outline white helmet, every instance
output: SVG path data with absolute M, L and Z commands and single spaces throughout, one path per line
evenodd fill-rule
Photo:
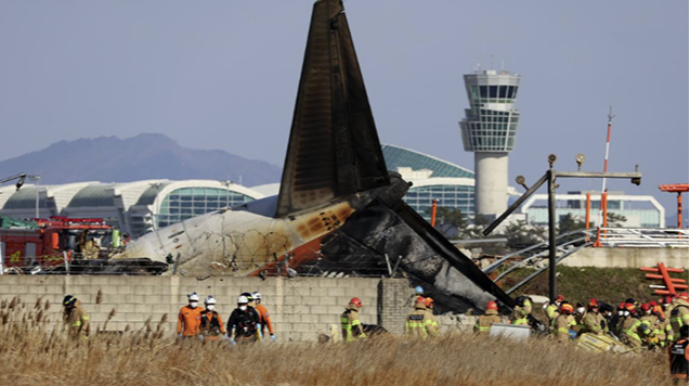
M 254 300 L 261 300 L 262 298 L 262 296 L 260 292 L 256 291 L 252 293 L 252 296 Z
M 190 301 L 198 301 L 199 299 L 199 297 L 197 293 L 196 292 L 192 292 L 192 293 L 188 295 L 189 302 Z
M 248 300 L 246 296 L 239 296 L 238 299 L 237 303 L 240 304 L 247 304 L 248 302 Z
M 213 296 L 209 295 L 205 298 L 205 304 L 208 305 L 214 305 L 216 304 L 216 300 Z

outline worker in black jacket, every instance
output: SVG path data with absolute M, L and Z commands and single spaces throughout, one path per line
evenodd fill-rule
M 252 343 L 261 340 L 260 323 L 260 318 L 258 312 L 252 307 L 248 306 L 249 299 L 245 296 L 240 296 L 238 299 L 238 307 L 232 313 L 228 321 L 227 328 L 228 333 L 231 338 L 231 342 L 234 346 L 237 342 L 242 343 Z

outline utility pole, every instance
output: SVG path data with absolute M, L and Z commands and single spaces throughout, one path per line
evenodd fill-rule
M 547 183 L 548 195 L 548 205 L 549 227 L 548 231 L 549 247 L 549 298 L 553 301 L 556 296 L 556 225 L 556 209 L 555 205 L 556 189 L 557 187 L 553 165 L 556 159 L 556 156 L 552 154 L 549 158 L 548 184 Z

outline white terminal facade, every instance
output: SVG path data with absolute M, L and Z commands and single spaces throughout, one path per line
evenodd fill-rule
M 517 96 L 521 76 L 506 71 L 482 70 L 464 76 L 466 90 L 471 107 L 465 110 L 466 116 L 460 123 L 465 151 L 475 152 L 475 214 L 494 218 L 507 210 L 508 192 L 508 153 L 514 149 L 520 115 L 514 106 Z

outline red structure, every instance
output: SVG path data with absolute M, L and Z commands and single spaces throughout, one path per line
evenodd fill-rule
M 671 184 L 659 185 L 659 189 L 664 192 L 677 193 L 678 211 L 678 229 L 683 229 L 682 212 L 682 193 L 689 191 L 689 183 L 683 184 Z
M 54 267 L 63 264 L 64 260 L 63 252 L 67 252 L 69 260 L 73 251 L 77 249 L 80 237 L 85 239 L 89 237 L 110 238 L 112 234 L 113 228 L 105 223 L 103 219 L 93 218 L 76 219 L 58 216 L 54 216 L 49 219 L 31 219 L 36 223 L 37 228 L 22 228 L 0 229 L 0 239 L 5 245 L 3 267 L 26 267 L 31 259 L 35 259 L 35 263 L 44 267 Z
M 657 268 L 642 267 L 640 270 L 646 272 L 653 272 L 658 274 L 646 274 L 646 279 L 663 280 L 666 289 L 659 289 L 655 290 L 655 294 L 660 295 L 677 295 L 676 289 L 688 289 L 688 285 L 686 285 L 684 279 L 680 279 L 670 278 L 669 272 L 680 273 L 684 272 L 684 269 L 674 268 L 666 268 L 663 263 L 659 263 Z M 655 288 L 659 288 L 659 286 L 649 286 Z

